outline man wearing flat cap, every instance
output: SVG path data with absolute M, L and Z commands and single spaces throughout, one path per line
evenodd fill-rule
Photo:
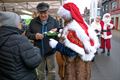
M 47 11 L 49 9 L 49 5 L 46 3 L 40 3 L 39 5 L 38 3 L 37 10 L 40 11 Z
M 48 36 L 47 38 L 44 34 L 44 32 L 52 31 L 50 30 L 54 31 L 58 30 L 56 29 L 59 28 L 59 23 L 53 18 L 48 14 L 49 6 L 47 3 L 39 3 L 36 8 L 38 13 L 38 16 L 34 18 L 31 22 L 29 26 L 29 28 L 26 32 L 26 35 L 29 39 L 34 40 L 34 45 L 40 48 L 40 50 L 42 54 L 46 54 L 50 53 L 51 49 L 49 45 L 49 41 Z M 53 56 L 49 56 L 48 58 L 47 56 L 47 60 L 43 61 L 43 64 L 40 64 L 38 74 L 41 73 L 42 75 L 43 76 L 44 76 L 44 72 L 45 68 L 44 70 L 45 66 L 45 62 L 47 62 L 48 66 L 48 70 L 50 71 L 50 70 L 54 69 L 54 60 Z M 42 79 L 39 80 L 44 80 L 43 78 L 45 77 L 41 77 L 41 75 L 37 75 Z

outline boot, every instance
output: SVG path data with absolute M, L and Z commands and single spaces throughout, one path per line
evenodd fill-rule
M 93 63 L 95 60 L 95 56 L 92 60 Z
M 98 51 L 96 51 L 95 55 L 98 55 Z
M 107 56 L 110 56 L 110 50 L 108 48 Z
M 103 49 L 101 53 L 105 53 L 105 49 Z

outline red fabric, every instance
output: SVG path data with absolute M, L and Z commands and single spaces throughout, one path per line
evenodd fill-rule
M 88 36 L 89 36 L 88 31 L 88 27 L 85 23 L 82 17 L 78 7 L 73 3 L 67 3 L 62 6 L 69 11 L 70 11 L 71 14 L 73 19 L 75 19 L 79 24 Z M 90 39 L 90 42 L 93 47 L 94 43 L 92 39 Z
M 71 14 L 73 19 L 75 19 L 80 25 L 83 29 L 84 31 L 85 29 L 86 34 L 88 34 L 87 29 L 88 31 L 88 28 L 86 24 L 85 24 L 80 12 L 78 7 L 73 3 L 66 3 L 68 4 L 64 4 L 63 7 L 69 11 L 70 11 Z
M 111 39 L 105 39 L 101 37 L 101 44 L 100 48 L 105 49 L 106 48 L 110 50 L 111 48 Z M 102 31 L 104 27 L 104 22 L 102 20 L 100 23 L 102 27 Z M 111 31 L 109 31 L 108 33 L 107 31 L 107 35 L 111 35 Z M 106 29 L 109 30 L 109 28 Z M 103 32 L 102 33 L 103 35 Z
M 113 22 L 111 19 L 110 23 L 113 24 L 114 24 Z M 113 28 L 111 29 L 115 29 L 115 26 L 113 25 Z
M 111 41 L 112 40 L 108 39 L 101 38 L 101 44 L 100 48 L 105 49 L 106 48 L 110 50 L 111 48 Z
M 110 30 L 110 31 L 107 32 L 107 36 L 112 35 L 111 30 L 112 29 L 110 29 L 108 25 L 107 30 Z M 102 29 L 103 30 L 104 30 L 104 22 L 102 21 L 100 22 Z M 101 33 L 103 34 L 104 32 Z M 110 21 L 110 23 L 111 23 L 111 22 Z
M 83 44 L 82 43 L 77 36 L 75 32 L 76 31 L 68 30 L 68 34 L 67 37 L 69 41 L 77 45 L 82 48 L 84 48 Z

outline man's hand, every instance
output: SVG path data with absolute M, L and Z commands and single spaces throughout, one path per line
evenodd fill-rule
M 37 32 L 35 36 L 36 40 L 42 40 L 44 38 L 43 34 L 38 33 Z

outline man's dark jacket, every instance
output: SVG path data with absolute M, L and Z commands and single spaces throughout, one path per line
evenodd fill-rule
M 39 49 L 34 47 L 33 46 L 28 40 L 25 36 L 20 35 L 20 33 L 19 29 L 18 29 L 14 27 L 13 27 L 4 26 L 0 27 L 0 80 L 37 80 L 37 74 L 36 76 L 35 68 L 39 65 L 41 61 L 41 57 Z
M 45 37 L 45 35 L 43 40 L 36 40 L 35 37 L 36 32 L 37 33 L 41 33 L 50 31 L 50 30 L 55 28 L 59 28 L 59 24 L 55 19 L 50 16 L 49 15 L 47 22 L 43 27 L 43 25 L 40 19 L 39 18 L 39 17 L 34 18 L 31 22 L 29 26 L 29 28 L 26 33 L 26 35 L 29 39 L 34 40 L 34 45 L 39 47 L 42 51 L 41 52 L 45 54 L 49 52 L 51 49 L 49 45 L 49 41 L 48 37 Z

